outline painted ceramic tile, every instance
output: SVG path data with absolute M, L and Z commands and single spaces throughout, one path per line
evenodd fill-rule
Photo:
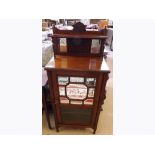
M 59 86 L 59 95 L 61 96 L 65 96 L 65 87 L 63 87 Z
M 60 97 L 60 103 L 62 103 L 69 104 L 69 100 L 65 97 Z
M 82 77 L 70 77 L 70 82 L 80 82 L 78 83 L 84 82 L 84 78 Z
M 94 88 L 89 88 L 88 93 L 88 97 L 94 97 Z
M 85 85 L 81 84 L 70 84 L 66 87 L 67 89 L 67 96 L 72 99 L 82 99 L 86 98 L 87 92 L 87 87 Z
M 86 78 L 86 85 L 93 86 L 97 85 L 96 84 L 96 78 Z
M 71 101 L 71 104 L 76 104 L 81 105 L 82 103 L 82 101 Z
M 86 99 L 84 102 L 85 105 L 93 105 L 93 99 Z
M 58 79 L 59 86 L 60 85 L 66 85 L 68 82 L 68 77 L 63 77 L 59 76 Z

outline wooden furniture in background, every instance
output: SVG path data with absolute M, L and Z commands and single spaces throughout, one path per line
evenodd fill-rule
M 90 19 L 90 24 L 98 24 L 100 20 L 104 20 L 102 19 Z
M 68 26 L 71 26 L 75 24 L 81 20 L 79 19 L 65 19 L 66 22 Z
M 44 31 L 48 28 L 56 25 L 57 21 L 56 20 L 48 19 L 42 19 L 42 31 Z
M 100 23 L 101 24 L 100 22 L 104 21 L 107 22 L 106 26 L 107 24 L 107 28 L 113 28 L 113 24 L 109 23 L 109 19 L 90 19 L 90 24 L 98 24 L 101 29 Z
M 98 24 L 99 26 L 100 31 L 102 29 L 104 29 L 108 27 L 108 20 L 100 20 Z
M 47 30 L 45 29 L 48 28 L 48 22 L 44 21 L 42 21 L 42 31 L 43 31 Z
M 48 125 L 49 129 L 52 129 L 50 121 L 50 115 L 48 107 L 47 94 L 48 94 L 47 83 L 48 78 L 47 80 L 47 74 L 45 70 L 43 68 L 42 71 L 42 107 L 43 105 L 42 109 L 44 109 L 41 111 L 45 111 L 46 118 Z
M 45 23 L 46 21 L 48 23 L 48 27 L 55 26 L 57 22 L 56 20 L 49 19 L 45 19 Z

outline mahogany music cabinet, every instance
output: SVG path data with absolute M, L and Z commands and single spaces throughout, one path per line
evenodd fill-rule
M 83 32 L 78 32 L 78 38 L 76 33 L 74 35 L 74 29 L 72 35 L 70 31 L 70 39 L 77 38 L 74 40 L 69 40 L 67 45 L 72 42 L 72 48 L 69 48 L 72 52 L 74 43 L 79 47 L 76 53 L 69 52 L 64 55 L 59 54 L 55 54 L 55 55 L 48 63 L 45 68 L 47 70 L 48 78 L 48 82 L 50 87 L 50 91 L 53 108 L 54 112 L 55 122 L 56 131 L 59 131 L 59 127 L 65 126 L 91 128 L 96 132 L 100 111 L 106 95 L 105 87 L 108 79 L 108 75 L 110 71 L 103 56 L 101 52 L 98 55 L 94 56 L 89 52 L 85 51 L 84 54 L 79 54 L 78 50 L 90 49 L 86 46 L 90 46 L 90 39 L 99 37 L 97 35 L 87 34 L 87 37 L 79 33 L 85 33 Z M 55 46 L 54 52 L 57 53 L 60 51 L 55 51 L 61 45 L 57 45 L 55 41 Z M 53 34 L 53 36 L 59 37 L 63 36 L 64 37 L 68 36 L 63 34 L 56 35 L 58 34 Z M 106 38 L 106 36 L 100 36 L 101 39 Z M 85 46 L 84 48 L 81 47 Z

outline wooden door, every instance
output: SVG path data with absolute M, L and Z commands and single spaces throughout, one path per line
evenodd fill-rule
M 58 125 L 59 124 L 67 125 L 71 125 L 88 126 L 93 127 L 96 119 L 97 114 L 97 110 L 100 110 L 99 102 L 99 98 L 101 89 L 102 74 L 98 72 L 89 72 L 79 71 L 59 70 L 55 70 L 51 72 L 51 82 L 53 86 L 53 91 L 54 95 L 56 115 Z

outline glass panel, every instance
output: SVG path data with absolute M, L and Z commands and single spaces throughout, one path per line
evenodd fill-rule
M 66 85 L 68 82 L 68 77 L 63 77 L 59 76 L 58 79 L 59 86 L 60 85 Z
M 94 88 L 89 88 L 88 95 L 88 97 L 94 97 Z
M 93 99 L 86 99 L 84 102 L 85 105 L 93 105 Z
M 77 82 L 81 83 L 84 82 L 84 78 L 82 77 L 70 77 L 70 82 Z
M 94 109 L 90 108 L 83 108 L 85 109 L 73 107 L 67 108 L 69 107 L 62 106 L 61 109 L 62 119 L 63 123 L 68 124 L 78 124 L 89 125 L 91 121 L 92 111 Z
M 86 85 L 91 86 L 95 86 L 96 84 L 96 78 L 86 78 Z
M 70 84 L 66 87 L 67 89 L 67 96 L 72 99 L 82 99 L 86 98 L 87 92 L 87 87 L 85 85 L 81 84 Z
M 60 97 L 60 103 L 62 103 L 69 104 L 69 100 L 65 97 Z
M 82 102 L 83 101 L 71 101 L 71 104 L 80 104 L 81 106 Z
M 61 96 L 65 96 L 65 87 L 63 87 L 59 86 L 59 95 Z

